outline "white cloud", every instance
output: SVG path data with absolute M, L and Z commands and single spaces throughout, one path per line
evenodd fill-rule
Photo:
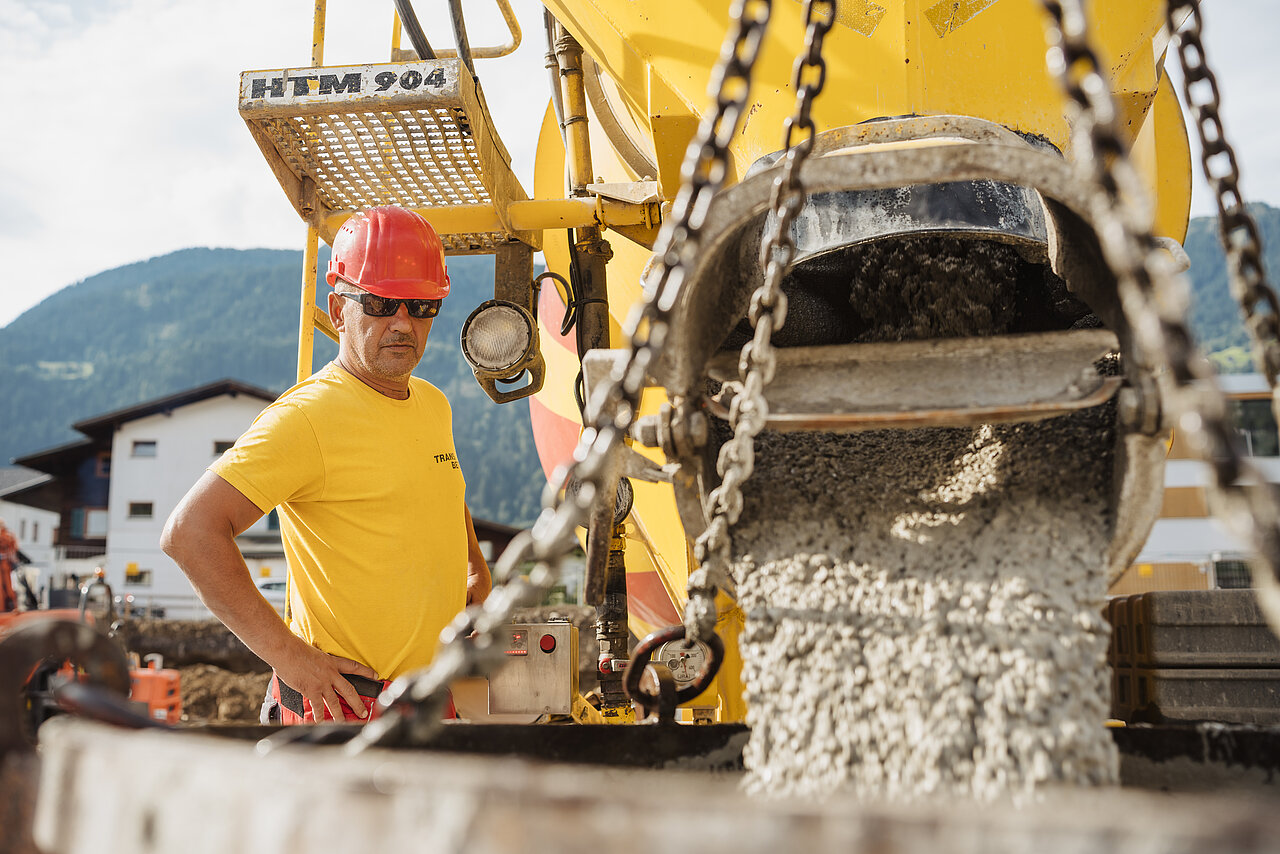
M 1221 116 L 1228 141 L 1234 148 L 1242 176 L 1241 188 L 1248 201 L 1263 201 L 1280 207 L 1280 97 L 1275 86 L 1280 65 L 1275 46 L 1276 35 L 1280 33 L 1280 5 L 1271 0 L 1218 0 L 1202 4 L 1203 38 L 1207 62 L 1217 78 L 1221 96 Z M 1214 199 L 1200 174 L 1198 139 L 1192 127 L 1193 187 L 1192 216 L 1216 215 Z M 1175 51 L 1171 50 L 1166 65 L 1181 97 L 1181 76 Z
M 4 129 L 0 141 L 0 251 L 6 263 L 0 326 L 61 287 L 112 267 L 191 246 L 300 248 L 303 229 L 237 114 L 237 77 L 242 70 L 310 64 L 312 0 L 219 0 L 75 0 L 34 2 L 0 0 L 0 79 L 6 80 Z M 1280 112 L 1273 84 L 1278 62 L 1272 45 L 1280 10 L 1271 0 L 1221 0 L 1206 4 L 1210 58 L 1220 70 L 1228 132 L 1237 144 L 1248 198 L 1280 204 Z M 540 5 L 528 0 L 514 0 L 524 31 L 524 44 L 514 58 L 484 62 L 480 69 L 489 105 L 527 191 L 531 189 L 533 151 L 546 97 Z M 325 64 L 354 64 L 387 57 L 391 26 L 391 3 L 330 2 Z M 502 43 L 508 36 L 494 5 L 467 3 L 472 45 Z M 445 48 L 452 39 L 444 3 L 416 3 L 424 28 Z M 1195 213 L 1209 213 L 1209 200 L 1198 190 Z
M 0 254 L 7 259 L 0 326 L 66 284 L 113 267 L 190 246 L 301 248 L 304 230 L 236 111 L 240 71 L 310 63 L 312 1 L 223 0 L 215 5 L 188 0 L 123 0 L 114 6 L 95 5 L 92 13 L 68 3 L 29 5 L 0 0 L 0 79 L 22 81 L 6 90 L 6 132 L 0 136 Z M 325 63 L 360 63 L 388 56 L 392 4 L 343 3 L 330 3 Z M 531 117 L 535 134 L 542 110 L 527 100 L 511 105 L 512 94 L 496 92 L 489 99 L 494 112 L 511 106 L 518 115 L 503 116 L 500 129 L 511 135 L 512 118 Z M 501 21 L 469 20 L 472 45 L 501 43 L 507 39 Z M 525 34 L 524 64 L 541 69 L 541 28 Z M 451 33 L 446 20 L 431 19 L 424 9 L 419 11 L 428 32 Z M 526 184 L 532 167 L 532 142 L 512 155 L 522 157 Z

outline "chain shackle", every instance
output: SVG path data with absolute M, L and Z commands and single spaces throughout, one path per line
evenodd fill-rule
M 628 697 L 641 706 L 642 716 L 647 717 L 657 709 L 661 697 L 644 692 L 641 687 L 641 677 L 654 652 L 663 645 L 672 641 L 686 639 L 687 631 L 685 625 L 676 625 L 655 631 L 644 638 L 632 653 L 624 677 L 624 688 Z M 674 705 L 690 702 L 705 691 L 717 674 L 724 660 L 724 644 L 717 634 L 712 633 L 706 642 L 709 653 L 691 683 L 675 692 Z M 688 648 L 693 648 L 693 644 L 686 641 Z

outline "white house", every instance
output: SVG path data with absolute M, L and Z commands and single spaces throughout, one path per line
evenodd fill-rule
M 241 387 L 160 411 L 118 421 L 112 439 L 105 564 L 108 580 L 117 592 L 133 594 L 136 607 L 159 604 L 169 612 L 185 611 L 191 605 L 192 588 L 176 565 L 160 550 L 159 541 L 167 517 L 209 464 L 230 447 L 274 397 L 264 391 L 260 396 Z M 262 518 L 240 537 L 240 545 L 254 576 L 285 578 L 285 565 L 274 513 Z
M 44 540 L 44 551 L 27 552 L 32 560 L 47 556 L 48 572 L 41 575 L 45 605 L 63 607 L 75 603 L 79 584 L 101 565 L 115 594 L 140 613 L 160 609 L 169 618 L 208 618 L 182 571 L 159 548 L 160 537 L 167 517 L 212 461 L 234 443 L 275 395 L 265 390 L 232 380 L 224 380 L 77 422 L 72 426 L 86 438 L 16 459 L 23 473 L 7 492 L 0 480 L 0 496 L 23 509 L 11 515 L 15 520 L 33 519 L 30 530 Z M 282 609 L 287 574 L 276 511 L 270 512 L 237 538 L 247 565 L 268 600 Z M 510 541 L 518 530 L 478 518 L 472 518 L 482 550 L 491 562 Z
M 1163 589 L 1207 589 L 1251 586 L 1247 545 L 1235 538 L 1211 512 L 1208 498 L 1213 475 L 1208 465 L 1196 458 L 1176 429 L 1166 464 L 1163 502 L 1160 517 L 1156 522 L 1138 558 L 1109 591 L 1115 595 Z M 1272 411 L 1271 393 L 1262 374 L 1218 376 L 1218 384 L 1230 402 L 1242 450 L 1267 482 L 1280 485 L 1280 438 Z
M 54 538 L 59 522 L 58 513 L 9 500 L 5 497 L 12 493 L 19 494 L 43 484 L 50 479 L 49 475 L 21 467 L 0 467 L 0 519 L 17 540 L 19 550 L 28 563 L 24 570 L 33 589 L 38 589 L 42 578 L 47 577 L 54 565 Z
M 232 380 L 224 380 L 81 421 L 73 425 L 87 439 L 17 459 L 17 464 L 46 473 L 44 484 L 14 497 L 55 512 L 60 518 L 49 579 L 50 589 L 70 588 L 100 565 L 115 593 L 137 610 L 161 608 L 170 617 L 207 616 L 182 572 L 160 549 L 159 542 L 164 523 L 184 494 L 218 455 L 231 446 L 275 395 L 262 389 Z M 238 539 L 251 571 L 257 578 L 285 579 L 283 552 L 273 513 L 261 519 Z

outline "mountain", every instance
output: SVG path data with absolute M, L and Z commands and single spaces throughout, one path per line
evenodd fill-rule
M 297 296 L 301 251 L 188 249 L 104 272 L 61 290 L 0 330 L 0 415 L 0 465 L 15 457 L 79 438 L 71 423 L 222 378 L 234 378 L 281 392 L 293 383 L 296 359 Z M 454 290 L 435 322 L 419 372 L 445 391 L 453 405 L 457 451 L 468 477 L 469 500 L 477 516 L 514 525 L 528 524 L 538 512 L 543 479 L 534 448 L 526 401 L 498 407 L 483 394 L 462 358 L 457 344 L 462 322 L 473 307 L 492 295 L 492 258 L 463 255 L 449 260 Z M 1249 343 L 1229 288 L 1215 218 L 1194 218 L 1185 243 L 1191 259 L 1191 327 L 1223 371 L 1250 370 Z M 1280 210 L 1264 205 L 1252 205 L 1266 249 L 1265 266 L 1280 271 Z M 318 366 L 332 358 L 337 347 L 319 335 L 312 363 Z M 328 258 L 322 251 L 320 270 Z
M 189 249 L 104 272 L 57 292 L 0 330 L 0 400 L 6 401 L 0 436 L 0 462 L 83 437 L 71 428 L 73 422 L 223 378 L 234 378 L 279 392 L 293 385 L 296 370 L 297 304 L 302 252 L 270 250 Z M 475 516 L 520 527 L 529 524 L 538 513 L 544 480 L 533 443 L 527 402 L 494 405 L 479 387 L 461 356 L 458 342 L 462 323 L 474 305 L 492 296 L 492 258 L 463 256 L 449 259 L 453 289 L 434 325 L 418 373 L 442 389 L 452 403 L 457 451 L 468 480 L 468 501 Z M 336 345 L 318 333 L 312 363 L 319 367 L 336 355 Z
M 1189 225 L 1185 247 L 1192 260 L 1190 275 L 1192 286 L 1190 319 L 1193 333 L 1203 349 L 1208 352 L 1220 371 L 1229 373 L 1253 371 L 1251 346 L 1238 306 L 1230 293 L 1223 251 L 1218 232 L 1217 217 L 1194 218 Z M 1264 250 L 1263 264 L 1273 288 L 1280 286 L 1275 276 L 1280 273 L 1280 210 L 1264 204 L 1250 204 L 1249 209 L 1257 223 Z

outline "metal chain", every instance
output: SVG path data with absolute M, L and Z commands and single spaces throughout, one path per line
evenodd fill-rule
M 561 469 L 543 493 L 543 510 L 532 527 L 516 536 L 494 566 L 495 586 L 484 605 L 468 607 L 444 630 L 436 660 L 426 671 L 401 678 L 387 690 L 384 715 L 367 725 L 346 749 L 350 752 L 426 738 L 438 727 L 450 683 L 461 677 L 489 675 L 505 660 L 497 635 L 517 607 L 537 604 L 557 580 L 559 564 L 577 543 L 576 529 L 585 525 L 593 502 L 608 490 L 610 461 L 636 417 L 648 373 L 662 355 L 676 299 L 700 251 L 701 231 L 712 198 L 722 185 L 728 172 L 730 143 L 745 112 L 751 76 L 772 10 L 772 0 L 739 0 L 732 9 L 733 20 L 711 79 L 712 108 L 704 117 L 688 149 L 682 168 L 682 185 L 655 247 L 655 269 L 641 302 L 632 311 L 623 330 L 629 343 L 623 371 L 593 394 L 586 409 L 584 427 L 570 465 Z M 580 486 L 575 491 L 562 488 L 571 481 Z M 520 571 L 530 563 L 535 564 L 526 576 Z
M 1176 32 L 1176 44 L 1183 75 L 1183 94 L 1194 119 L 1201 145 L 1201 165 L 1207 182 L 1213 192 L 1219 215 L 1219 233 L 1225 251 L 1232 292 L 1242 309 L 1255 349 L 1255 357 L 1273 392 L 1273 409 L 1278 405 L 1274 392 L 1280 367 L 1280 300 L 1267 280 L 1259 231 L 1255 220 L 1246 207 L 1239 185 L 1240 176 L 1234 150 L 1226 138 L 1221 117 L 1220 95 L 1216 77 L 1208 65 L 1202 38 L 1202 22 L 1199 0 L 1169 0 L 1166 20 L 1170 33 Z M 1189 14 L 1180 32 L 1176 20 L 1184 10 Z M 1258 312 L 1259 304 L 1265 304 L 1266 313 Z M 1215 171 L 1215 161 L 1222 168 Z
M 690 574 L 684 622 L 689 639 L 704 640 L 713 633 L 717 617 L 716 596 L 718 590 L 735 591 L 731 573 L 731 527 L 737 522 L 743 507 L 742 487 L 754 470 L 754 439 L 763 430 L 768 416 L 768 404 L 763 393 L 776 372 L 776 354 L 770 339 L 785 323 L 788 301 L 780 286 L 796 250 L 789 230 L 806 197 L 799 178 L 800 168 L 812 150 L 816 129 L 810 113 L 814 98 L 824 89 L 826 69 L 821 46 L 835 19 L 835 0 L 805 0 L 805 44 L 793 67 L 792 84 L 797 93 L 795 114 L 785 121 L 783 141 L 785 153 L 781 174 L 774 181 L 771 196 L 772 215 L 761 246 L 761 265 L 765 270 L 764 280 L 751 297 L 748 315 L 755 334 L 741 349 L 738 367 L 740 380 L 726 384 L 732 394 L 728 420 L 734 434 L 720 449 L 716 468 L 723 481 L 706 498 L 709 523 L 694 545 L 698 568 Z
M 1196 351 L 1186 320 L 1185 285 L 1159 251 L 1151 229 L 1151 216 L 1139 174 L 1128 157 L 1111 89 L 1089 44 L 1086 20 L 1080 0 L 1041 0 L 1050 17 L 1048 65 L 1067 94 L 1072 108 L 1072 155 L 1084 178 L 1098 188 L 1090 208 L 1103 255 L 1116 278 L 1121 308 L 1137 346 L 1139 359 L 1150 360 L 1161 404 L 1198 455 L 1212 469 L 1215 512 L 1239 537 L 1252 544 L 1268 570 L 1255 576 L 1260 602 L 1274 630 L 1280 631 L 1280 511 L 1264 477 L 1239 451 L 1224 397 L 1207 362 Z

